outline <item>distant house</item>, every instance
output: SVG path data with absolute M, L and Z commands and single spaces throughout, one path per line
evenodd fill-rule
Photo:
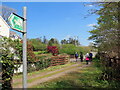
M 0 37 L 9 37 L 9 36 L 10 32 L 9 34 L 10 28 L 10 27 L 2 17 L 0 15 Z
M 20 36 L 15 32 L 14 31 L 10 31 L 10 33 L 9 37 L 13 40 L 17 39 L 21 40 Z

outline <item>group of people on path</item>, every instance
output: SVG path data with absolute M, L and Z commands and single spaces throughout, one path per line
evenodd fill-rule
M 93 54 L 90 52 L 91 53 L 87 53 L 85 56 L 86 64 L 87 64 L 92 61 Z M 80 52 L 80 61 L 83 62 L 83 54 L 84 53 Z M 75 55 L 76 61 L 77 62 L 79 55 L 76 51 Z

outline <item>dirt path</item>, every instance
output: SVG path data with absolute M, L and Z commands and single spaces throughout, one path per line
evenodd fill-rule
M 65 67 L 60 69 L 58 69 L 54 71 L 45 72 L 39 73 L 33 76 L 34 75 L 30 76 L 32 75 L 28 75 L 28 88 L 32 87 L 33 86 L 47 81 L 61 76 L 66 74 L 67 73 L 74 71 L 75 71 L 84 67 L 88 66 L 90 65 L 81 65 L 80 61 L 79 63 L 78 61 L 77 63 L 70 66 Z M 22 88 L 22 78 L 18 78 L 20 79 L 14 79 L 13 82 L 13 88 Z

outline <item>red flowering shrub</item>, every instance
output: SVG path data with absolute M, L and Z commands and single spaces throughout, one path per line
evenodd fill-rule
M 27 42 L 27 59 L 30 63 L 31 62 L 35 61 L 36 57 L 35 59 L 35 54 L 33 52 L 33 47 L 31 43 L 32 42 Z
M 58 55 L 58 48 L 55 46 L 47 46 L 47 50 L 48 52 L 53 54 L 54 56 Z

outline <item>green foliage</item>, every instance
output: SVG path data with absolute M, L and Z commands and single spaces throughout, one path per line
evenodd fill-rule
M 103 79 L 108 80 L 108 81 L 115 80 L 120 81 L 120 79 L 117 78 L 120 78 L 120 69 L 119 71 L 120 67 L 120 24 L 119 20 L 120 20 L 119 14 L 120 16 L 120 12 L 119 8 L 120 10 L 119 4 L 120 6 L 120 2 L 108 2 L 106 3 L 98 3 L 100 4 L 98 5 L 102 7 L 96 12 L 99 16 L 100 17 L 96 20 L 98 20 L 98 24 L 99 25 L 95 26 L 94 30 L 90 31 L 90 32 L 92 36 L 88 38 L 91 39 L 93 39 L 95 43 L 98 48 L 99 54 L 100 54 L 99 57 L 101 60 L 102 65 L 103 69 Z
M 39 45 L 39 50 L 44 51 L 46 50 L 47 45 L 42 43 Z
M 59 44 L 58 40 L 54 38 L 51 38 L 48 42 L 48 46 L 53 46 L 53 44 Z
M 35 88 L 54 88 L 52 89 L 59 88 L 63 89 L 70 88 L 76 88 L 85 90 L 87 89 L 91 90 L 102 89 L 111 89 L 109 90 L 115 89 L 119 89 L 120 87 L 119 83 L 120 84 L 119 82 L 117 82 L 113 81 L 109 82 L 105 80 L 102 80 L 100 79 L 102 72 L 99 66 L 96 67 L 97 64 L 98 66 L 99 61 L 98 59 L 94 59 L 93 62 L 92 66 L 90 66 L 80 69 L 76 71 L 71 72 L 65 75 L 50 81 L 40 84 L 34 87 Z
M 43 60 L 41 59 L 49 58 L 49 56 L 43 55 L 36 55 L 37 60 Z
M 76 50 L 78 53 L 83 52 L 83 54 L 89 53 L 91 49 L 89 46 L 80 46 L 76 48 Z
M 17 63 L 20 63 L 22 60 L 22 41 L 16 40 L 12 40 L 8 38 L 1 38 L 0 41 L 1 45 L 0 43 L 0 56 L 1 54 L 0 59 L 0 63 L 2 63 L 2 82 L 3 80 L 2 87 L 4 89 L 11 89 L 12 87 L 11 83 L 14 71 L 16 69 L 20 66 L 16 64 Z M 30 62 L 34 60 L 34 58 L 35 60 L 34 55 L 32 51 L 32 47 L 28 42 L 27 52 L 28 50 L 27 56 L 27 60 Z M 15 67 L 15 63 L 16 65 Z
M 53 55 L 49 54 L 44 54 L 46 55 L 42 54 L 44 55 L 38 55 L 37 57 L 37 61 L 30 63 L 28 63 L 28 72 L 36 71 L 44 69 L 50 67 L 48 66 L 52 66 L 54 63 L 54 67 L 56 63 L 56 65 L 66 64 L 68 61 L 68 56 L 63 55 L 51 57 Z
M 102 64 L 100 60 L 101 59 L 95 58 L 92 60 L 94 63 L 93 65 L 101 70 L 102 70 L 103 66 L 102 68 Z
M 34 52 L 35 55 L 44 54 L 48 52 L 46 51 L 38 51 Z
M 72 65 L 75 63 L 69 63 L 64 65 L 53 66 L 46 68 L 43 69 L 38 71 L 33 70 L 33 72 L 28 73 L 28 77 L 32 77 L 33 78 L 29 78 L 27 82 L 29 83 L 36 82 L 36 80 L 44 78 L 46 78 L 55 74 L 65 71 L 65 70 L 56 71 L 59 69 L 64 68 L 65 68 Z M 22 75 L 20 74 L 18 75 L 14 75 L 13 79 L 22 79 Z M 13 86 L 18 87 L 16 86 L 21 84 L 22 86 L 22 82 L 16 81 L 17 82 L 13 83 Z M 40 77 L 34 77 L 32 76 L 37 76 L 36 75 Z M 51 73 L 48 73 L 52 71 L 55 71 Z M 67 68 L 67 69 L 68 69 L 69 68 Z M 48 74 L 45 74 L 46 73 Z M 46 75 L 43 75 L 44 74 Z
M 31 44 L 33 45 L 33 50 L 36 51 L 42 51 L 46 50 L 46 44 L 43 44 L 41 40 L 42 39 L 35 38 L 37 39 L 31 39 L 27 40 L 32 43 Z
M 19 40 L 13 40 L 6 38 L 1 38 L 0 41 L 1 45 L 0 43 L 0 49 L 1 47 L 0 52 L 1 56 L 0 57 L 0 63 L 2 63 L 2 82 L 3 80 L 2 84 L 2 88 L 3 90 L 7 89 L 11 89 L 12 87 L 11 83 L 13 75 L 14 70 L 15 68 L 14 64 L 15 62 L 19 62 L 21 59 L 20 55 L 21 53 L 20 54 L 21 49 L 20 46 L 19 48 L 20 44 Z M 15 56 L 18 57 L 16 61 L 16 59 Z
M 73 38 L 70 37 L 68 40 L 64 39 L 65 40 L 61 40 L 61 44 L 69 44 L 78 45 L 76 46 L 80 45 L 80 41 L 79 43 L 78 38 L 77 36 L 77 40 Z
M 59 88 L 63 89 L 68 88 L 73 88 L 86 89 L 84 90 L 89 89 L 91 90 L 99 88 L 101 89 L 110 88 L 116 88 L 114 87 L 116 86 L 112 87 L 111 84 L 114 85 L 113 83 L 109 84 L 107 81 L 99 80 L 99 77 L 101 74 L 102 73 L 100 69 L 95 67 L 96 66 L 89 66 L 91 67 L 86 67 L 77 71 L 72 72 L 58 78 L 51 81 L 46 82 L 36 86 L 35 88 Z
M 118 2 L 111 2 L 107 3 L 99 3 L 100 7 L 101 5 L 100 11 L 99 9 L 96 13 L 101 16 L 97 19 L 98 21 L 98 26 L 95 26 L 93 30 L 88 32 L 92 33 L 90 34 L 92 35 L 88 38 L 93 40 L 94 40 L 94 41 L 97 46 L 99 50 L 100 51 L 107 52 L 109 55 L 112 51 L 113 52 L 117 54 L 115 57 L 119 56 L 120 50 L 120 43 L 119 43 L 120 41 L 119 36 L 120 32 L 119 28 L 120 29 L 119 25 L 120 23 L 117 21 L 120 19 L 119 14 L 120 12 L 118 7 L 120 6 L 118 6 L 120 3 Z
M 40 60 L 35 62 L 29 63 L 28 64 L 28 72 L 36 71 L 41 70 L 50 66 L 51 62 L 51 59 L 40 59 Z
M 75 54 L 76 50 L 76 46 L 72 44 L 64 44 L 66 45 L 62 45 L 59 51 L 61 53 L 74 54 Z
M 33 47 L 31 43 L 32 42 L 27 41 L 27 60 L 28 62 L 32 62 L 35 61 L 35 54 L 33 52 Z M 16 48 L 14 48 L 17 56 L 18 54 L 19 56 L 19 60 L 23 61 L 22 60 L 23 51 L 22 44 L 24 42 L 21 41 L 17 41 L 19 42 L 15 44 L 18 45 L 14 47 Z
M 65 44 L 63 45 L 62 45 L 59 51 L 61 52 L 59 53 L 65 53 L 71 55 L 71 54 L 75 54 L 75 52 L 79 52 L 77 53 L 83 52 L 83 54 L 87 54 L 85 53 L 90 52 L 91 48 L 90 50 L 90 47 L 86 46 L 76 46 L 72 44 Z
M 56 56 L 48 58 L 48 56 L 46 59 L 46 56 L 40 56 L 38 60 L 38 61 L 30 63 L 28 63 L 28 72 L 36 71 L 44 69 L 49 67 L 50 66 L 54 65 L 55 66 L 59 65 L 63 65 L 67 63 L 68 61 L 68 56 L 64 56 L 60 55 L 61 56 Z

